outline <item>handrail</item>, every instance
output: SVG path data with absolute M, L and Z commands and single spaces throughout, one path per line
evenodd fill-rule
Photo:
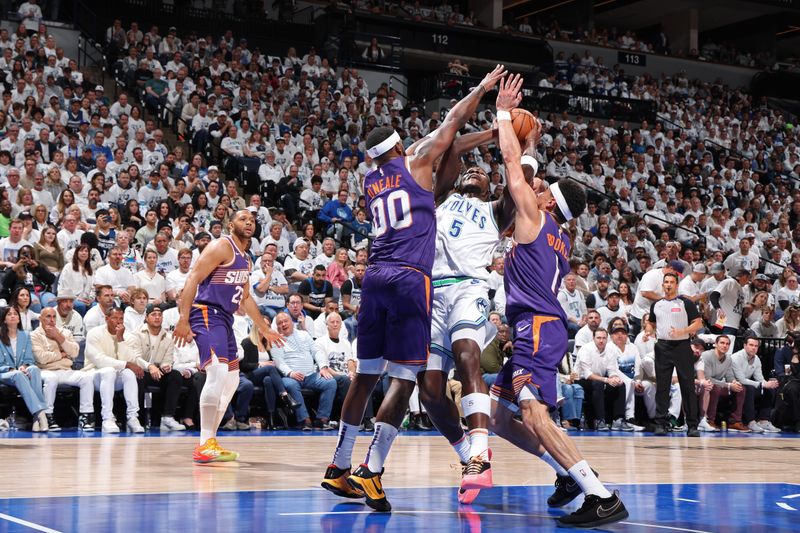
M 705 241 L 707 240 L 705 236 L 703 236 L 696 227 L 693 231 L 683 227 L 670 221 L 660 217 L 648 213 L 644 213 L 640 218 L 644 219 L 646 217 L 652 218 L 658 220 L 678 229 L 692 233 L 696 234 L 699 238 Z

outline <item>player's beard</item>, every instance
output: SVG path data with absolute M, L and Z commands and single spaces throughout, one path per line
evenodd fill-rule
M 461 188 L 461 193 L 466 196 L 482 197 L 483 193 L 483 189 L 479 185 L 471 184 L 464 184 Z

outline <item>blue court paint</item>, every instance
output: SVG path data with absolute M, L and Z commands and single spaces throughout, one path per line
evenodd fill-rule
M 455 488 L 386 488 L 395 510 L 392 514 L 373 513 L 361 503 L 340 499 L 321 489 L 222 493 L 190 493 L 10 499 L 0 500 L 0 531 L 31 531 L 30 527 L 3 519 L 4 515 L 57 531 L 78 531 L 85 533 L 120 531 L 266 531 L 299 532 L 323 531 L 335 533 L 362 532 L 454 531 L 473 533 L 496 531 L 566 531 L 556 527 L 555 518 L 579 507 L 581 497 L 563 510 L 548 510 L 544 501 L 553 488 L 546 486 L 497 487 L 483 492 L 472 506 L 458 506 Z M 650 484 L 617 486 L 630 513 L 630 519 L 606 529 L 616 531 L 689 532 L 754 531 L 797 531 L 800 512 L 782 508 L 778 503 L 799 502 L 791 496 L 800 493 L 799 485 L 776 484 Z M 225 471 L 197 466 L 199 476 L 225 476 Z

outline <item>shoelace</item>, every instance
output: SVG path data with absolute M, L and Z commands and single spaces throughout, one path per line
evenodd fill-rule
M 477 475 L 481 473 L 483 469 L 484 461 L 478 457 L 473 457 L 465 467 L 463 471 L 464 475 Z

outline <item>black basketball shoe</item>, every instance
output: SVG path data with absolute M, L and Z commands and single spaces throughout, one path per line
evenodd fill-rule
M 588 495 L 580 508 L 572 514 L 561 517 L 557 520 L 560 525 L 564 526 L 580 528 L 592 528 L 619 521 L 628 518 L 629 514 L 618 495 L 618 491 L 614 491 L 610 497 L 606 498 L 601 498 L 596 495 Z

